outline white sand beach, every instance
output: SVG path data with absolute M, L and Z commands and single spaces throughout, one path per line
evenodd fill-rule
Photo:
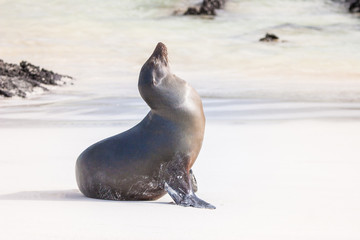
M 208 210 L 175 206 L 168 195 L 156 201 L 140 202 L 124 202 L 87 199 L 77 189 L 74 172 L 74 164 L 79 153 L 90 144 L 103 138 L 125 130 L 131 126 L 111 127 L 93 127 L 89 128 L 55 127 L 1 128 L 0 146 L 2 146 L 0 166 L 0 213 L 1 238 L 8 239 L 182 239 L 347 239 L 360 239 L 360 191 L 360 166 L 359 159 L 360 125 L 357 121 L 311 120 L 272 121 L 235 123 L 220 123 L 209 118 L 203 147 L 199 157 L 193 168 L 199 184 L 198 196 L 217 206 L 217 210 Z

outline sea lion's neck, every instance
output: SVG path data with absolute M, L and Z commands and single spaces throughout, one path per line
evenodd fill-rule
M 167 86 L 161 89 L 161 96 L 157 99 L 161 100 L 164 99 L 163 104 L 158 104 L 154 107 L 150 106 L 153 113 L 170 120 L 176 122 L 180 122 L 188 124 L 193 125 L 193 122 L 198 122 L 199 120 L 204 118 L 203 108 L 201 100 L 199 96 L 195 90 L 188 84 L 184 80 L 178 79 L 176 80 L 180 80 L 176 84 L 172 83 L 171 87 Z

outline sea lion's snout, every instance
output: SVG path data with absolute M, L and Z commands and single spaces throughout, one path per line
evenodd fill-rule
M 159 42 L 156 47 L 151 57 L 152 58 L 160 59 L 161 60 L 167 65 L 168 61 L 168 54 L 166 45 L 161 42 Z

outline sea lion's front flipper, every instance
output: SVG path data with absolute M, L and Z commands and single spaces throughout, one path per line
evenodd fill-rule
M 192 174 L 192 171 L 186 171 L 185 167 L 181 167 L 177 164 L 171 166 L 172 164 L 166 169 L 165 189 L 178 206 L 179 205 L 189 207 L 189 206 L 199 208 L 215 209 L 216 207 L 202 200 L 196 196 L 193 190 L 192 183 L 195 179 Z
M 189 193 L 185 194 L 180 190 L 179 192 L 179 189 L 175 189 L 170 186 L 166 183 L 165 184 L 165 189 L 178 206 L 179 205 L 187 207 L 205 208 L 208 209 L 215 209 L 216 207 L 204 201 L 199 198 L 191 191 Z

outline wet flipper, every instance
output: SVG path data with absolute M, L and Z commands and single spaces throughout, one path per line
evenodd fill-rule
M 174 161 L 166 170 L 165 189 L 178 206 L 179 205 L 189 207 L 203 208 L 210 209 L 214 209 L 216 207 L 202 200 L 195 195 L 192 184 L 197 182 L 191 170 L 189 172 L 183 167 L 179 166 L 179 162 L 187 162 L 185 161 Z M 197 189 L 197 185 L 195 188 Z
M 186 194 L 181 191 L 178 191 L 174 189 L 166 183 L 165 184 L 165 189 L 177 205 L 188 207 L 192 207 L 210 209 L 216 209 L 216 207 L 204 201 L 199 198 L 191 191 L 190 192 Z

